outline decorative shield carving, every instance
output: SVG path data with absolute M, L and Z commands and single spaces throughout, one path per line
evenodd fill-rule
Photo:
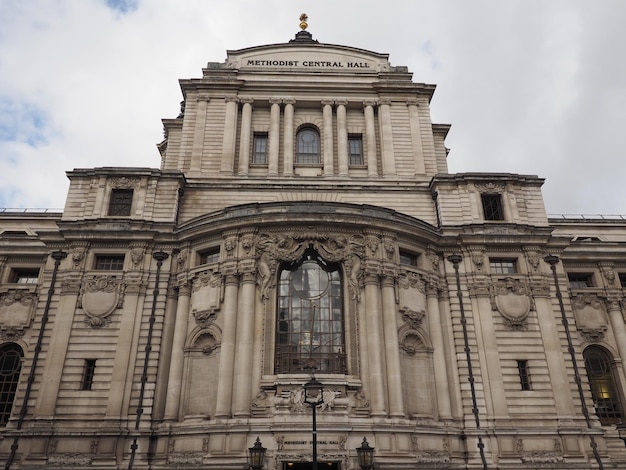
M 497 311 L 507 320 L 513 324 L 518 324 L 524 322 L 531 311 L 534 307 L 529 286 L 514 278 L 507 277 L 494 283 L 490 288 L 490 293 L 492 309 Z
M 82 308 L 87 317 L 85 320 L 87 324 L 95 328 L 104 326 L 110 322 L 109 317 L 115 309 L 122 307 L 125 288 L 125 283 L 116 277 L 103 275 L 86 280 L 82 286 L 79 298 L 79 308 Z
M 608 327 L 604 304 L 602 300 L 595 294 L 586 294 L 573 297 L 572 304 L 577 324 L 577 328 L 581 331 L 583 336 L 590 342 L 596 342 L 602 340 Z

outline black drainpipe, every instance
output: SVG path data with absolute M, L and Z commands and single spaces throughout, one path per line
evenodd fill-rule
M 459 255 L 451 255 L 446 259 L 453 264 L 456 279 L 457 295 L 459 302 L 464 341 L 464 350 L 466 354 L 466 358 L 468 367 L 468 380 L 470 384 L 472 403 L 472 412 L 474 417 L 477 430 L 481 429 L 476 394 L 471 357 L 467 327 L 467 323 L 464 308 L 459 271 L 459 264 L 463 258 Z M 487 470 L 487 463 L 484 451 L 484 444 L 480 435 L 478 435 L 478 447 L 483 467 L 484 470 Z
M 18 418 L 16 426 L 16 431 L 20 430 L 28 410 L 28 404 L 35 376 L 36 366 L 37 366 L 39 354 L 41 350 L 43 338 L 47 322 L 48 322 L 49 312 L 59 267 L 62 260 L 67 257 L 67 253 L 62 251 L 53 251 L 50 256 L 55 260 L 50 287 L 48 293 L 47 299 L 42 317 L 41 324 L 37 341 L 34 351 L 33 357 L 23 401 Z M 11 447 L 11 452 L 5 464 L 5 470 L 9 469 L 15 457 L 18 448 L 19 434 L 14 437 Z
M 577 386 L 582 408 L 582 411 L 586 421 L 587 427 L 591 429 L 592 425 L 585 399 L 581 378 L 578 369 L 575 353 L 564 306 L 562 294 L 559 285 L 556 268 L 556 264 L 560 261 L 558 257 L 553 255 L 549 255 L 544 258 L 545 262 L 550 265 L 553 275 L 556 293 L 560 308 L 562 321 L 566 335 L 568 345 L 568 349 L 572 361 L 575 377 L 575 382 Z M 600 470 L 604 469 L 597 447 L 594 436 L 589 434 L 590 444 L 595 458 L 598 464 Z
M 168 259 L 168 254 L 160 251 L 153 253 L 153 257 L 157 262 L 157 267 L 155 285 L 153 292 L 153 298 L 150 318 L 149 319 L 149 327 L 147 340 L 145 348 L 145 355 L 141 380 L 141 385 L 138 403 L 134 430 L 138 432 L 143 409 L 143 402 L 145 393 L 145 389 L 148 378 L 148 373 L 149 357 L 151 349 L 151 344 L 156 316 L 156 306 L 159 293 L 159 287 L 161 268 L 164 260 Z M 131 452 L 128 469 L 132 470 L 137 448 L 137 432 L 131 445 Z

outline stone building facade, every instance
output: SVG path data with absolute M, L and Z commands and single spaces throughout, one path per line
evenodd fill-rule
M 318 42 L 304 29 L 291 42 L 229 51 L 225 63 L 209 63 L 199 78 L 179 81 L 184 98 L 179 117 L 163 120 L 165 138 L 159 145 L 161 168 L 98 168 L 69 170 L 70 187 L 63 213 L 0 212 L 0 370 L 2 374 L 0 455 L 6 468 L 179 469 L 241 469 L 257 436 L 267 449 L 265 469 L 280 470 L 310 468 L 312 414 L 303 397 L 303 385 L 313 374 L 325 386 L 316 413 L 319 468 L 358 469 L 356 449 L 365 437 L 375 449 L 376 469 L 557 469 L 626 468 L 626 448 L 620 434 L 624 409 L 626 338 L 624 295 L 626 287 L 626 220 L 547 218 L 541 193 L 542 179 L 536 176 L 495 173 L 448 174 L 445 138 L 450 126 L 431 122 L 429 107 L 435 86 L 413 81 L 407 67 L 391 66 L 386 54 Z

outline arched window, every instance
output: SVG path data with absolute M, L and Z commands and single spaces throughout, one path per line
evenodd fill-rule
M 304 127 L 299 130 L 296 135 L 297 149 L 296 163 L 303 164 L 320 164 L 320 137 L 318 131 L 311 127 Z
M 283 265 L 279 278 L 276 335 L 276 350 L 275 373 L 304 373 L 313 368 L 318 371 L 329 373 L 346 373 L 342 278 L 337 264 L 328 264 L 318 256 L 316 252 L 309 250 L 298 262 Z
M 0 348 L 0 425 L 6 425 L 10 417 L 21 370 L 21 362 L 23 355 L 22 349 L 16 344 L 12 343 L 5 345 Z
M 604 349 L 597 347 L 591 346 L 586 348 L 583 354 L 589 383 L 591 388 L 592 397 L 597 415 L 603 425 L 615 424 L 622 421 L 622 409 L 617 391 L 615 378 L 611 366 L 612 361 L 610 356 Z

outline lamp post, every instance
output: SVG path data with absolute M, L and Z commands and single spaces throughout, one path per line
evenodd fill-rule
M 373 468 L 374 452 L 374 448 L 369 446 L 368 440 L 364 437 L 360 447 L 357 447 L 356 450 L 358 458 L 359 465 L 362 470 L 370 470 Z
M 316 408 L 323 403 L 323 385 L 312 375 L 311 380 L 304 384 L 304 402 L 311 406 L 312 410 L 312 436 L 313 440 L 312 449 L 312 457 L 313 461 L 312 466 L 312 470 L 318 470 L 317 453 L 317 440 L 316 417 Z
M 248 449 L 249 453 L 248 460 L 249 468 L 253 470 L 261 470 L 263 467 L 265 458 L 265 454 L 267 449 L 263 447 L 258 436 L 253 446 Z

